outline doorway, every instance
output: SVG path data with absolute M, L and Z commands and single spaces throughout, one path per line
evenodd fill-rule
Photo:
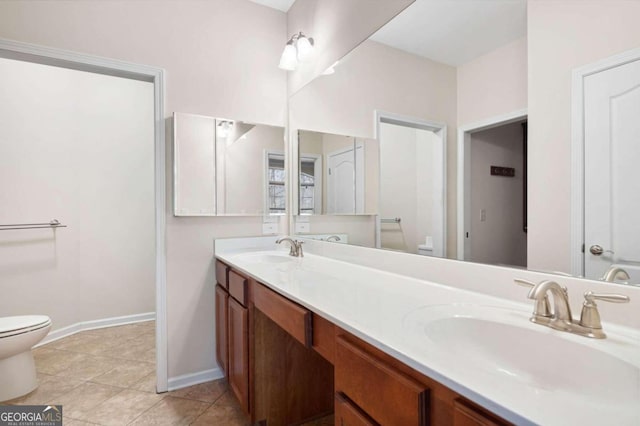
M 636 171 L 640 158 L 637 141 L 640 134 L 640 123 L 637 118 L 640 110 L 640 49 L 636 49 L 578 69 L 574 71 L 572 97 L 573 107 L 572 124 L 573 128 L 572 147 L 572 273 L 592 279 L 613 279 L 635 283 L 640 282 L 640 228 L 637 223 L 638 197 L 640 186 Z M 608 278 L 608 270 L 615 267 L 624 269 L 625 274 Z
M 9 284 L 31 279 L 41 290 L 24 287 L 53 304 L 51 297 L 70 281 L 103 283 L 96 293 L 85 295 L 85 300 L 100 299 L 106 295 L 126 299 L 127 291 L 120 292 L 101 280 L 100 266 L 113 257 L 126 262 L 145 259 L 145 269 L 137 277 L 150 283 L 150 292 L 146 296 L 151 312 L 119 316 L 92 309 L 81 301 L 64 300 L 53 320 L 56 325 L 71 324 L 49 334 L 54 339 L 84 330 L 155 319 L 156 391 L 167 391 L 165 224 L 165 155 L 163 97 L 163 73 L 161 69 L 17 42 L 0 40 L 0 58 L 35 74 L 50 70 L 56 77 L 29 78 L 27 74 L 14 73 L 20 87 L 5 85 L 6 92 L 25 89 L 26 96 L 3 96 L 8 114 L 19 113 L 23 121 L 2 130 L 11 133 L 9 138 L 3 138 L 4 159 L 17 158 L 2 172 L 15 174 L 15 187 L 5 187 L 7 196 L 17 201 L 3 210 L 4 219 L 11 223 L 33 215 L 43 215 L 48 220 L 62 212 L 66 216 L 57 218 L 68 227 L 61 229 L 28 231 L 52 233 L 48 235 L 20 236 L 14 230 L 10 241 L 2 247 L 7 250 L 20 249 L 20 269 L 4 262 L 4 272 L 10 275 Z M 120 220 L 120 214 L 113 215 L 109 208 L 115 208 L 125 216 L 131 215 L 146 222 L 144 244 L 131 237 L 135 232 L 130 222 Z M 125 240 L 137 255 L 132 259 L 113 249 L 123 233 L 130 235 Z M 36 114 L 46 93 L 60 101 L 60 108 L 54 107 Z M 146 122 L 141 126 L 127 126 L 123 120 L 143 110 Z M 105 275 L 116 283 L 120 273 L 138 266 L 129 263 Z M 142 93 L 139 103 L 127 102 L 128 87 Z M 72 84 L 78 75 L 93 90 L 89 93 Z M 148 202 L 144 211 L 133 207 L 136 196 Z M 70 315 L 76 308 L 84 314 L 98 316 L 88 320 Z M 140 180 L 144 184 L 135 195 L 130 191 L 131 183 Z M 141 149 L 125 149 L 129 139 L 144 142 L 136 145 Z M 105 202 L 106 207 L 90 215 L 81 214 Z M 77 256 L 89 256 L 95 256 L 81 265 L 74 262 Z M 48 281 L 33 279 L 48 271 L 53 273 Z M 86 170 L 92 177 L 85 180 L 81 173 L 72 175 L 78 169 Z M 81 100 L 86 100 L 97 109 L 85 109 Z M 15 188 L 26 184 L 22 199 Z M 127 309 L 129 301 L 125 300 L 115 308 Z M 119 225 L 111 235 L 107 228 L 115 223 Z M 121 105 L 108 111 L 99 108 L 116 104 Z M 39 88 L 36 95 L 27 94 L 34 86 Z M 93 120 L 99 128 L 86 127 Z M 99 82 L 108 82 L 113 91 Z M 5 257 L 11 263 L 16 257 Z M 126 169 L 132 173 L 120 173 Z
M 459 128 L 458 137 L 458 259 L 490 264 L 520 267 L 527 267 L 527 218 L 526 213 L 527 145 L 526 110 L 517 112 Z
M 379 180 L 379 212 L 376 222 L 376 246 L 380 248 L 439 257 L 444 257 L 446 252 L 446 205 L 445 201 L 446 187 L 446 163 L 445 159 L 446 145 L 446 125 L 439 123 L 390 113 L 376 112 L 376 136 L 380 147 Z

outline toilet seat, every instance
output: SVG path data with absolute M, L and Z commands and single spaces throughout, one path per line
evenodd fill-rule
M 28 315 L 24 316 L 0 317 L 0 339 L 25 333 L 37 330 L 49 326 L 51 323 L 50 317 L 43 315 Z

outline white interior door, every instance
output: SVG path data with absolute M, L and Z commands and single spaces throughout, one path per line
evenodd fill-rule
M 349 149 L 329 154 L 327 163 L 327 213 L 332 214 L 352 214 L 356 211 L 355 188 L 355 157 L 353 149 Z
M 640 61 L 635 61 L 587 76 L 584 82 L 584 187 L 585 277 L 599 279 L 612 264 L 618 264 L 630 273 L 633 282 L 640 282 L 640 225 L 638 221 L 640 208 L 640 179 L 637 171 L 640 164 Z M 602 247 L 603 253 L 598 255 L 598 247 Z

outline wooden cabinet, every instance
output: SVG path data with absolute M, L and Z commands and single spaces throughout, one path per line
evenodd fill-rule
M 246 413 L 250 414 L 249 396 L 249 318 L 247 302 L 248 294 L 247 290 L 248 280 L 218 260 L 216 266 L 216 279 L 217 283 L 215 296 L 216 304 L 216 355 L 219 366 L 227 378 L 230 387 Z
M 252 423 L 282 425 L 305 423 L 333 412 L 337 426 L 384 425 L 487 426 L 504 426 L 510 424 L 464 398 L 449 388 L 420 373 L 327 320 L 256 281 L 248 278 L 217 260 L 216 267 L 216 355 L 220 366 L 226 374 L 230 387 Z
M 370 417 L 380 424 L 416 425 L 423 426 L 429 423 L 429 391 L 428 387 L 414 378 L 401 372 L 391 364 L 377 357 L 355 342 L 342 336 L 337 339 L 336 350 L 335 381 L 336 392 L 347 397 Z
M 229 350 L 228 381 L 230 387 L 238 399 L 243 410 L 249 414 L 249 348 L 248 333 L 249 329 L 248 318 L 248 310 L 233 298 L 229 298 L 228 311 L 228 346 Z
M 335 410 L 334 417 L 336 426 L 374 426 L 378 424 L 370 418 L 341 393 L 336 393 L 335 404 Z
M 218 364 L 225 376 L 227 375 L 228 367 L 228 343 L 227 339 L 228 327 L 228 310 L 229 296 L 226 290 L 221 285 L 216 285 L 215 294 L 215 298 L 216 342 L 216 356 Z
M 498 419 L 485 412 L 471 406 L 461 399 L 456 399 L 453 404 L 453 426 L 500 426 L 504 424 Z

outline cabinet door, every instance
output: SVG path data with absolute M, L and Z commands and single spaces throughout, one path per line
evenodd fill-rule
M 228 378 L 229 384 L 245 412 L 249 414 L 249 367 L 248 363 L 249 359 L 248 334 L 248 310 L 232 298 L 228 298 L 228 333 L 229 351 Z
M 227 376 L 228 370 L 228 342 L 227 338 L 228 326 L 228 307 L 229 295 L 220 285 L 216 285 L 215 294 L 215 308 L 216 312 L 215 316 L 216 324 L 216 353 L 217 361 L 224 375 Z

